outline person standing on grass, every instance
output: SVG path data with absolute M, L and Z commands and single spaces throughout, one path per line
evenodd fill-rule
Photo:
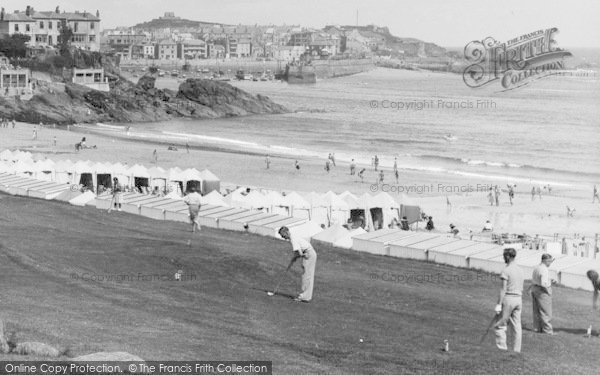
M 121 210 L 122 201 L 121 203 L 122 196 L 121 198 L 121 193 L 123 189 L 118 180 L 115 176 L 113 179 L 112 193 L 113 195 L 111 203 L 111 207 L 108 210 L 109 214 L 111 212 L 113 207 L 118 211 L 122 211 Z
M 505 248 L 503 255 L 506 266 L 500 276 L 502 283 L 500 294 L 495 310 L 498 318 L 494 326 L 497 347 L 502 350 L 508 350 L 507 341 L 507 329 L 510 328 L 513 344 L 513 351 L 519 353 L 521 350 L 522 330 L 521 323 L 523 278 L 523 273 L 515 261 L 517 251 L 513 248 Z
M 533 327 L 535 332 L 553 335 L 553 329 L 551 324 L 552 316 L 552 281 L 549 275 L 549 268 L 554 260 L 552 254 L 544 253 L 541 258 L 541 264 L 536 267 L 533 272 L 531 289 L 533 313 Z
M 190 220 L 192 228 L 192 232 L 196 232 L 196 227 L 199 231 L 201 228 L 198 222 L 202 196 L 197 192 L 195 187 L 191 187 L 188 194 L 184 197 L 183 201 L 188 205 Z
M 302 292 L 293 300 L 297 302 L 310 302 L 313 296 L 315 270 L 316 266 L 317 255 L 311 244 L 305 239 L 292 234 L 290 232 L 289 228 L 285 226 L 282 226 L 279 231 L 280 236 L 285 239 L 290 241 L 292 248 L 294 254 L 289 264 L 288 269 L 299 259 L 302 258 L 302 267 L 304 271 L 302 278 Z

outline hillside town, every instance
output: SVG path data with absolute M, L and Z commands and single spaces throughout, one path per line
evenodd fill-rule
M 372 25 L 366 26 L 350 26 L 328 25 L 321 29 L 313 29 L 294 25 L 288 26 L 264 25 L 223 25 L 183 20 L 172 12 L 167 12 L 160 18 L 131 27 L 124 27 L 103 30 L 101 34 L 101 50 L 114 53 L 124 60 L 152 59 L 161 60 L 186 59 L 236 59 L 247 58 L 286 61 L 297 59 L 308 52 L 313 59 L 365 58 L 374 56 L 413 57 L 443 56 L 446 49 L 415 39 L 403 39 L 392 36 L 387 28 Z

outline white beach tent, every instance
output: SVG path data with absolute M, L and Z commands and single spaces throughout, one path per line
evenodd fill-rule
M 160 167 L 155 166 L 148 169 L 148 173 L 150 177 L 150 182 L 149 186 L 152 191 L 157 186 L 163 192 L 167 190 L 167 181 L 169 175 L 167 171 Z
M 131 178 L 129 172 L 129 167 L 125 165 L 118 162 L 114 164 L 113 165 L 112 169 L 113 177 L 114 179 L 116 177 L 119 183 L 124 186 L 131 186 L 131 182 L 130 180 Z
M 383 228 L 388 228 L 394 218 L 400 221 L 400 206 L 387 192 L 381 192 L 373 197 L 372 202 L 373 200 L 375 206 L 382 208 L 383 220 Z
M 367 207 L 362 206 L 364 202 L 359 201 L 359 198 L 352 194 L 347 191 L 341 194 L 340 193 L 340 198 L 345 201 L 348 207 L 350 216 L 353 222 L 361 221 L 361 225 L 365 230 L 370 231 L 374 230 L 373 229 L 372 219 Z
M 266 191 L 265 197 L 268 201 L 270 206 L 269 212 L 285 216 L 289 216 L 288 208 L 286 207 L 286 203 L 283 196 L 279 192 L 272 190 Z
M 12 162 L 13 160 L 13 152 L 8 149 L 3 150 L 5 151 L 0 152 L 0 160 L 3 161 L 8 161 Z
M 369 193 L 365 193 L 358 198 L 359 205 L 365 211 L 365 217 L 367 221 L 367 226 L 365 227 L 371 230 L 376 230 L 383 229 L 387 228 L 383 226 L 383 211 L 379 202 L 377 202 Z
M 181 175 L 182 171 L 179 167 L 174 167 L 169 169 L 168 174 L 168 180 L 167 182 L 168 190 L 178 192 L 182 196 L 184 192 L 183 180 Z
M 191 187 L 195 187 L 199 193 L 202 191 L 202 177 L 201 172 L 194 168 L 189 168 L 183 171 L 182 171 L 179 177 L 183 184 L 184 191 L 188 191 Z
M 150 185 L 150 175 L 148 169 L 144 166 L 139 164 L 135 164 L 127 170 L 128 175 L 130 176 L 131 186 L 137 188 L 141 188 L 146 187 L 147 189 Z
M 246 192 L 246 188 L 240 187 L 233 191 L 232 191 L 224 197 L 224 199 L 228 206 L 235 207 L 243 207 L 245 203 L 244 201 L 246 197 L 241 193 Z
M 12 174 L 16 173 L 14 167 L 14 163 L 10 161 L 0 161 L 0 173 L 5 173 Z
M 361 228 L 350 231 L 340 225 L 334 225 L 312 237 L 312 240 L 317 244 L 322 243 L 341 248 L 348 249 L 352 248 L 353 242 L 352 237 L 367 233 Z
M 14 167 L 16 174 L 22 176 L 28 177 L 32 177 L 35 170 L 34 162 L 30 159 L 24 159 L 22 160 L 20 159 L 15 162 Z
M 74 184 L 74 163 L 68 159 L 66 160 L 61 160 L 55 163 L 55 181 L 59 183 L 65 183 Z
M 326 226 L 330 226 L 329 213 L 329 206 L 327 202 L 323 198 L 321 195 L 315 192 L 311 192 L 304 196 L 305 200 L 309 203 L 310 207 L 310 220 L 316 222 L 320 225 L 323 224 Z
M 218 191 L 214 190 L 212 191 L 206 195 L 202 196 L 201 200 L 201 204 L 204 205 L 211 205 L 216 206 L 227 207 L 228 205 L 225 201 L 224 199 Z
M 105 188 L 112 188 L 112 179 L 114 166 L 110 163 L 102 163 L 98 162 L 92 165 L 95 176 L 95 181 L 96 191 L 99 191 L 101 184 Z
M 209 194 L 210 192 L 215 191 L 220 192 L 220 179 L 210 171 L 208 169 L 204 169 L 200 174 L 201 182 L 202 180 L 202 185 L 201 189 L 203 195 Z
M 55 164 L 52 160 L 48 159 L 44 159 L 36 162 L 35 165 L 35 169 L 34 178 L 45 181 L 55 181 Z
M 292 235 L 310 240 L 310 238 L 323 231 L 320 225 L 310 220 L 308 220 L 303 222 L 292 224 L 287 225 Z
M 250 191 L 247 195 L 243 196 L 241 204 L 242 204 L 242 208 L 258 210 L 265 212 L 269 210 L 271 206 L 270 202 L 260 191 L 255 189 Z
M 309 219 L 310 217 L 310 204 L 301 196 L 297 192 L 292 191 L 284 196 L 284 203 L 288 209 L 291 217 Z
M 330 225 L 336 224 L 345 225 L 350 217 L 350 209 L 347 203 L 340 197 L 332 191 L 329 191 L 323 195 L 323 199 L 327 202 L 329 209 Z

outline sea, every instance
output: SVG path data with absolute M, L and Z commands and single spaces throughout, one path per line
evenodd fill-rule
M 376 154 L 382 167 L 391 168 L 395 161 L 400 169 L 491 179 L 508 183 L 529 183 L 590 189 L 593 184 L 600 184 L 600 75 L 598 71 L 584 76 L 551 76 L 542 78 L 516 89 L 505 92 L 498 80 L 476 89 L 467 86 L 460 74 L 378 68 L 370 72 L 319 81 L 309 85 L 291 85 L 276 81 L 231 81 L 233 85 L 255 94 L 265 95 L 288 108 L 290 113 L 278 115 L 261 115 L 210 120 L 179 120 L 147 124 L 128 124 L 132 136 L 208 146 L 298 158 L 325 158 L 332 152 L 337 161 L 350 162 L 353 158 L 358 164 L 370 165 Z M 178 83 L 165 81 L 158 85 L 177 87 Z M 595 50 L 589 56 L 600 59 L 600 53 Z

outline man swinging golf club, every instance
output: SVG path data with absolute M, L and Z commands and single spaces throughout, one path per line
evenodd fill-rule
M 283 239 L 290 240 L 294 254 L 289 264 L 288 269 L 300 258 L 302 258 L 302 265 L 304 272 L 302 276 L 302 292 L 293 300 L 299 302 L 310 302 L 312 298 L 314 283 L 314 278 L 317 255 L 310 243 L 305 239 L 291 234 L 289 228 L 284 226 L 280 228 L 279 233 Z

